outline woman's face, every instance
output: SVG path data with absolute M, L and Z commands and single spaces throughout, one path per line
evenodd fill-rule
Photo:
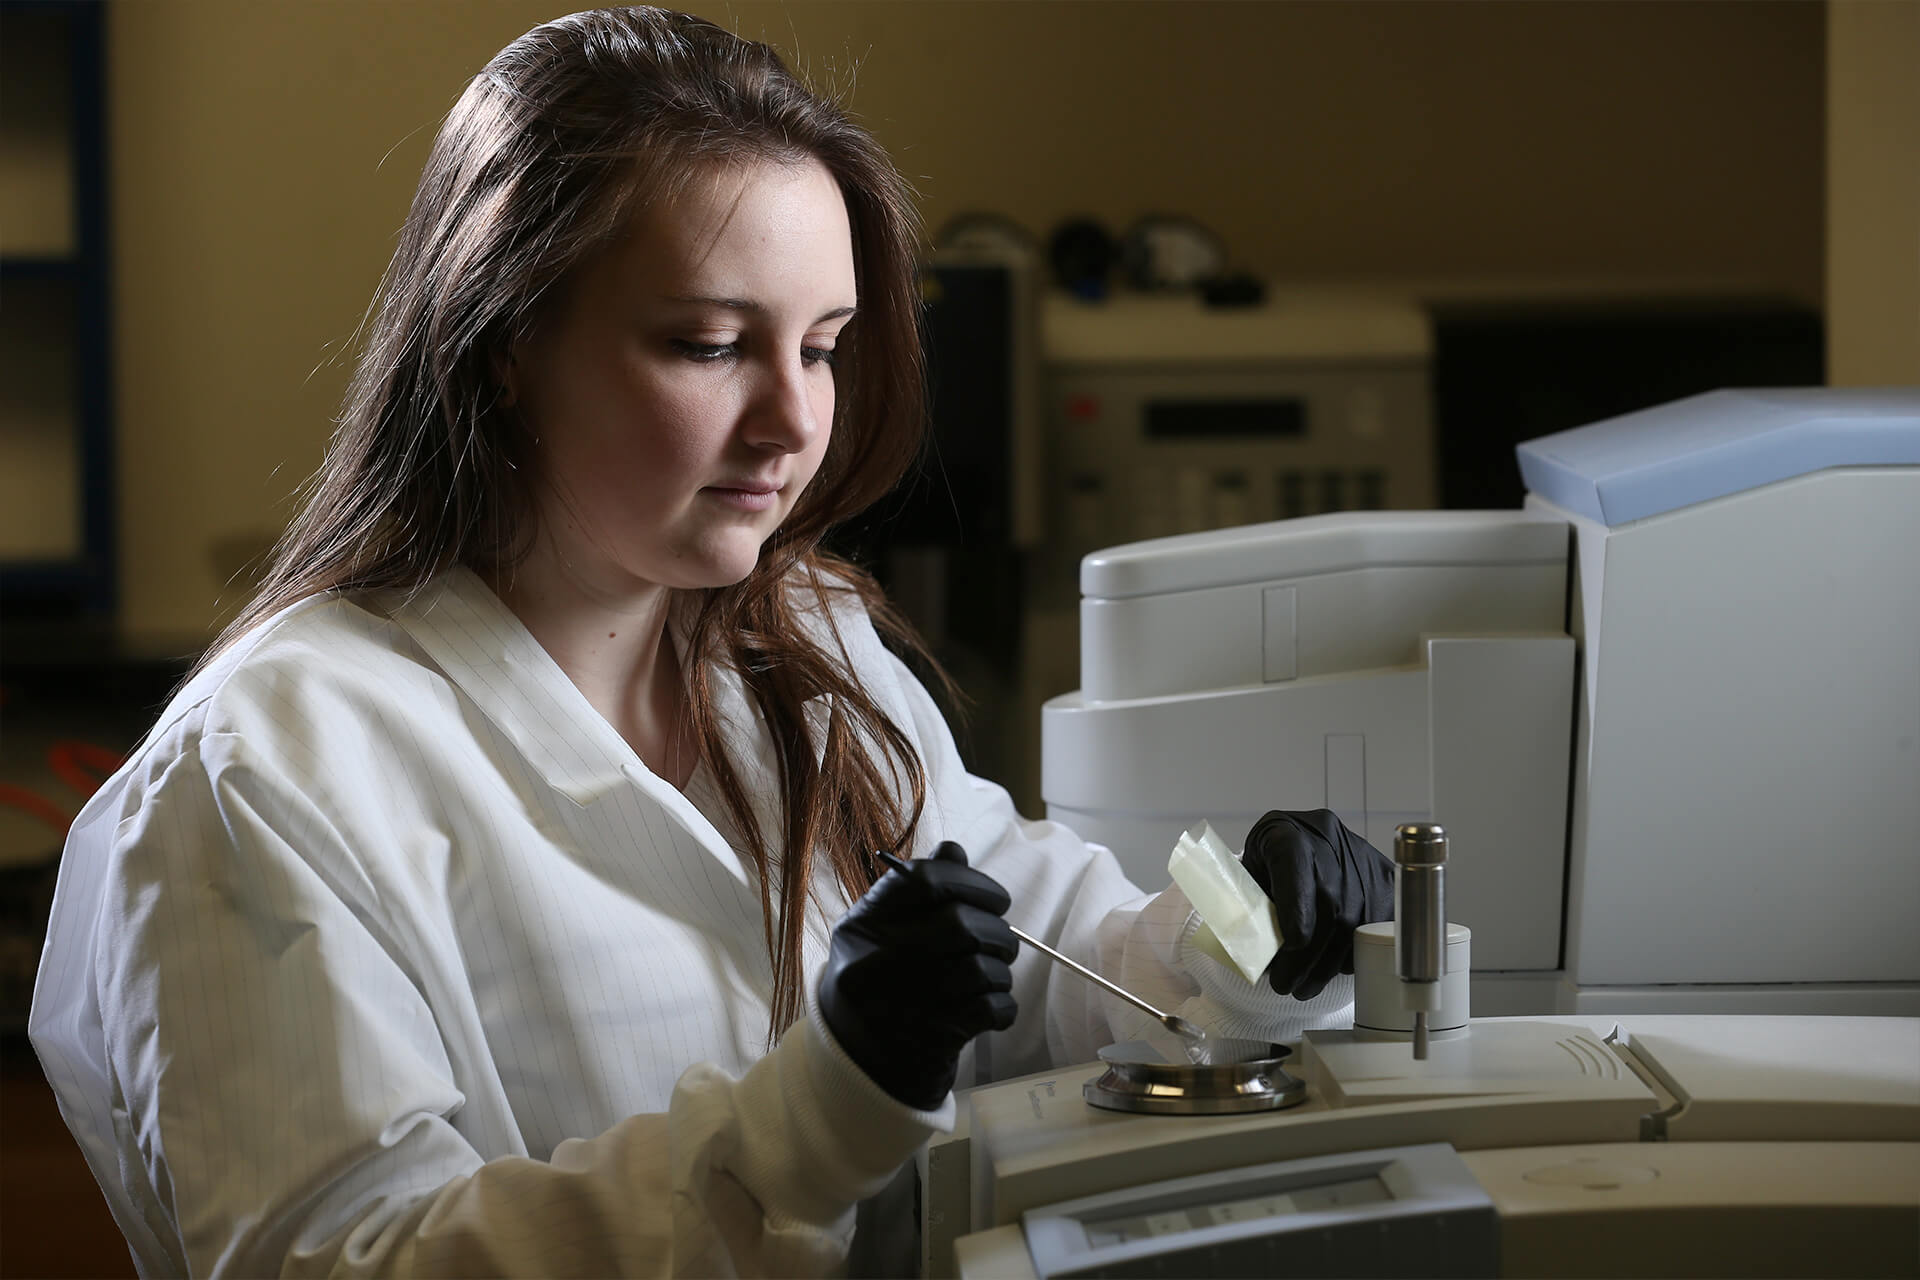
M 538 540 L 534 554 L 594 597 L 611 602 L 654 587 L 699 588 L 737 583 L 752 570 L 764 540 L 777 528 L 817 470 L 827 447 L 834 408 L 833 350 L 857 302 L 849 220 L 839 189 L 822 164 L 756 162 L 697 177 L 680 198 L 642 205 L 621 242 L 576 273 L 558 311 L 513 354 L 508 386 L 536 440 Z

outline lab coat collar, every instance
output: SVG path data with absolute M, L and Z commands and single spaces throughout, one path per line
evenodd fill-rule
M 391 617 L 513 743 L 549 784 L 580 805 L 589 805 L 610 790 L 627 785 L 630 765 L 645 769 L 629 745 L 592 706 L 519 620 L 478 576 L 463 566 L 445 573 L 393 610 Z
M 744 881 L 748 875 L 731 846 L 701 811 L 674 786 L 654 774 L 484 581 L 468 567 L 456 567 L 392 609 L 391 616 L 557 792 L 583 808 L 637 787 L 683 822 L 735 876 Z M 744 696 L 730 673 L 715 671 L 716 694 L 729 727 L 745 709 Z M 735 766 L 745 770 L 750 795 L 757 791 L 757 759 L 738 759 Z M 675 610 L 674 638 L 684 656 L 686 636 L 680 610 Z M 729 738 L 752 743 L 753 735 L 730 730 Z

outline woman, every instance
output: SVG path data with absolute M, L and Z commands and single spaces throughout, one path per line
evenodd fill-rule
M 144 1273 L 802 1274 L 844 1266 L 855 1215 L 929 1133 L 952 1122 L 952 1085 L 1088 1057 L 1138 1022 L 1014 947 L 1002 914 L 1173 1004 L 1195 996 L 1213 1024 L 1313 1025 L 1346 1003 L 1324 973 L 1371 900 L 1296 854 L 1346 851 L 1343 832 L 1260 870 L 1319 894 L 1324 921 L 1283 982 L 1307 1002 L 1251 990 L 1184 948 L 1194 921 L 1177 892 L 1143 900 L 1106 855 L 1055 826 L 1021 822 L 1002 791 L 967 776 L 931 698 L 883 642 L 913 644 L 867 577 L 819 550 L 821 534 L 892 487 L 918 447 L 921 378 L 909 194 L 873 140 L 792 78 L 772 52 L 682 14 L 624 10 L 573 15 L 517 39 L 470 84 L 435 141 L 332 449 L 261 590 L 73 829 L 33 1012 L 34 1042 Z M 911 874 L 877 875 L 880 849 L 921 855 Z

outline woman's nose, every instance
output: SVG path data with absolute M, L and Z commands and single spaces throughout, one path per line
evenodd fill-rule
M 823 414 L 831 415 L 832 389 L 829 375 L 817 372 L 799 359 L 767 372 L 766 382 L 749 417 L 747 434 L 750 442 L 760 447 L 783 452 L 800 452 L 812 443 L 824 426 Z M 823 406 L 821 385 L 826 385 Z

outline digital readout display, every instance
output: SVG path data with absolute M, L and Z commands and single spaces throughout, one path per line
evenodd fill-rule
M 1261 398 L 1257 399 L 1151 400 L 1144 404 L 1143 417 L 1146 437 L 1157 439 L 1187 439 L 1303 436 L 1307 431 L 1307 411 L 1304 401 L 1292 398 Z
M 1392 1200 L 1391 1192 L 1378 1176 L 1300 1188 L 1242 1199 L 1143 1214 L 1084 1222 L 1088 1247 L 1099 1248 L 1144 1239 L 1159 1238 L 1213 1226 Z

